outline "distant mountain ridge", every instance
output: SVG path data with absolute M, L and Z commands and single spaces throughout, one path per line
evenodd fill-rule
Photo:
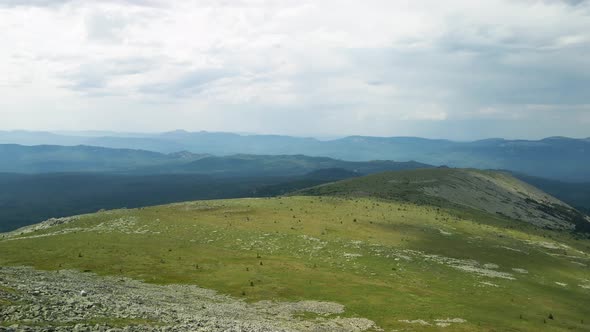
M 339 160 L 326 157 L 313 157 L 301 155 L 248 155 L 244 154 L 225 156 L 214 156 L 206 154 L 197 154 L 185 151 L 167 154 L 142 150 L 124 149 L 115 149 L 91 146 L 58 146 L 50 145 L 28 146 L 12 144 L 0 145 L 0 172 L 13 173 L 52 173 L 75 172 L 111 172 L 141 174 L 199 174 L 233 176 L 261 175 L 266 176 L 288 176 L 301 175 L 321 169 L 337 168 L 362 174 L 369 174 L 389 170 L 397 170 L 432 167 L 429 165 L 412 161 L 406 162 L 384 161 L 359 161 L 355 162 Z
M 177 131 L 155 134 L 129 134 L 117 136 L 81 136 L 57 134 L 48 132 L 0 131 L 0 144 L 18 144 L 29 145 L 48 144 L 72 146 L 79 145 L 134 149 L 167 153 L 182 151 L 220 156 L 241 154 L 278 155 L 295 155 L 320 156 L 353 161 L 386 160 L 407 161 L 411 160 L 432 165 L 447 165 L 453 167 L 467 167 L 483 169 L 503 169 L 535 176 L 570 181 L 590 181 L 590 138 L 578 139 L 562 137 L 550 137 L 539 140 L 510 140 L 498 138 L 487 139 L 470 142 L 459 142 L 441 139 L 430 139 L 411 137 L 385 137 L 351 136 L 338 139 L 326 140 L 275 135 L 243 135 L 228 133 L 194 132 Z

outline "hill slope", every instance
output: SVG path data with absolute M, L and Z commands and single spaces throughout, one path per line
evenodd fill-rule
M 374 325 L 385 330 L 438 331 L 444 328 L 454 331 L 590 331 L 590 307 L 582 305 L 590 295 L 590 242 L 567 233 L 541 229 L 525 223 L 516 223 L 501 216 L 453 205 L 443 207 L 377 199 L 370 197 L 352 199 L 320 196 L 188 202 L 133 210 L 117 210 L 53 220 L 0 236 L 0 326 L 15 324 L 51 327 L 93 326 L 104 323 L 104 328 L 132 326 L 142 330 L 168 329 L 177 331 L 245 329 L 268 331 L 370 331 Z
M 450 204 L 471 208 L 527 222 L 540 227 L 555 229 L 575 229 L 579 231 L 590 231 L 590 219 L 570 206 L 542 191 L 503 172 L 483 171 L 468 169 L 459 169 L 437 168 L 383 173 L 326 184 L 300 191 L 296 194 L 313 195 L 361 196 L 368 196 L 409 201 L 417 203 L 441 205 L 446 206 Z
M 590 182 L 580 182 L 574 183 L 541 178 L 516 173 L 514 176 L 556 197 L 581 211 L 585 211 L 590 216 Z

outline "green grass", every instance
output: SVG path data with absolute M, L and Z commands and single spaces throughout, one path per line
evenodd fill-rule
M 590 241 L 576 239 L 569 234 L 548 231 L 472 210 L 427 206 L 365 198 L 352 199 L 321 197 L 284 197 L 268 199 L 244 199 L 194 202 L 138 209 L 109 211 L 84 216 L 74 223 L 23 235 L 21 240 L 0 240 L 0 265 L 28 265 L 43 269 L 70 269 L 88 270 L 103 275 L 123 275 L 155 283 L 179 283 L 194 284 L 250 301 L 270 299 L 295 301 L 304 299 L 334 301 L 346 305 L 346 316 L 368 317 L 387 330 L 410 329 L 416 331 L 436 331 L 438 327 L 403 323 L 399 320 L 462 318 L 468 322 L 448 327 L 455 331 L 540 331 L 590 330 L 590 321 L 581 323 L 590 313 L 590 307 L 580 304 L 588 302 L 590 291 L 578 285 L 590 283 L 590 268 L 572 262 L 589 265 Z M 484 277 L 435 262 L 423 255 L 430 254 L 499 265 L 498 271 L 511 273 L 515 280 Z M 541 247 L 538 242 L 564 243 L 568 248 L 551 249 Z M 515 273 L 512 268 L 527 269 L 527 274 Z M 64 234 L 33 237 L 62 230 Z M 105 230 L 107 224 L 116 224 L 115 230 Z M 497 287 L 485 285 L 480 282 L 494 283 Z M 567 283 L 565 288 L 555 282 Z M 555 319 L 547 319 L 550 312 Z

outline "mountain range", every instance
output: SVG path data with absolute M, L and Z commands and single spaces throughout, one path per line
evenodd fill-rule
M 167 154 L 185 151 L 199 155 L 208 154 L 219 156 L 242 154 L 287 155 L 302 155 L 332 158 L 353 161 L 387 160 L 406 161 L 413 160 L 422 163 L 438 166 L 463 167 L 485 169 L 503 169 L 534 176 L 567 181 L 590 181 L 590 138 L 577 139 L 562 137 L 551 137 L 539 140 L 523 140 L 489 139 L 467 142 L 409 137 L 380 137 L 352 136 L 330 140 L 272 135 L 243 135 L 231 133 L 196 132 L 177 131 L 153 134 L 80 133 L 60 134 L 45 132 L 13 131 L 2 131 L 0 135 L 0 144 L 42 145 L 63 145 L 68 146 L 83 145 L 123 149 L 145 150 Z
M 93 146 L 67 146 L 47 145 L 29 146 L 10 144 L 0 144 L 0 157 L 3 161 L 0 165 L 0 172 L 27 173 L 90 172 L 111 172 L 141 174 L 167 174 L 190 173 L 214 175 L 246 175 L 285 176 L 300 175 L 320 169 L 339 168 L 363 174 L 368 174 L 382 171 L 420 168 L 433 166 L 413 161 L 398 162 L 385 160 L 367 161 L 346 161 L 325 157 L 313 157 L 302 155 L 249 155 L 243 154 L 223 156 L 215 156 L 207 154 L 197 154 L 185 151 L 167 154 L 142 150 L 105 148 Z

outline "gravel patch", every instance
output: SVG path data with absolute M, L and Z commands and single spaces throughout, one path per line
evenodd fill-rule
M 447 265 L 458 270 L 474 274 L 482 277 L 499 278 L 510 280 L 514 280 L 515 279 L 511 273 L 494 270 L 500 267 L 497 264 L 489 263 L 482 265 L 478 262 L 474 260 L 467 260 L 459 259 L 436 255 L 426 255 L 426 254 L 422 256 L 428 260 L 434 261 L 434 262 Z
M 369 329 L 380 330 L 373 321 L 363 318 L 344 318 L 336 315 L 344 313 L 345 307 L 337 303 L 312 301 L 292 302 L 282 302 L 266 301 L 251 303 L 192 285 L 156 285 L 122 277 L 103 277 L 93 274 L 69 270 L 53 271 L 41 271 L 26 267 L 0 267 L 0 297 L 6 304 L 0 303 L 0 321 L 11 326 L 0 327 L 0 331 L 255 331 L 364 331 Z M 301 313 L 315 313 L 317 318 L 305 319 L 300 317 Z
M 448 327 L 454 324 L 461 324 L 467 322 L 467 321 L 461 318 L 447 318 L 443 319 L 435 319 L 432 323 L 422 319 L 412 320 L 399 320 L 399 322 L 404 322 L 402 323 L 421 325 L 425 326 L 429 326 L 436 325 L 434 326 L 445 328 L 443 327 Z

